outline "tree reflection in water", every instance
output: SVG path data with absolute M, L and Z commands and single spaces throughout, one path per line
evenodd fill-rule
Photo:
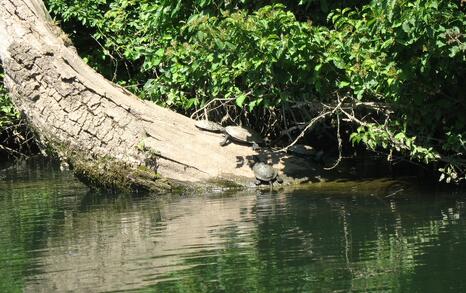
M 2 291 L 111 291 L 139 289 L 155 292 L 302 292 L 325 291 L 464 291 L 466 287 L 462 277 L 466 268 L 466 227 L 464 219 L 464 194 L 417 189 L 412 184 L 401 187 L 399 183 L 389 181 L 349 182 L 286 192 L 195 195 L 191 196 L 169 195 L 161 197 L 137 197 L 122 194 L 110 195 L 91 193 L 67 174 L 39 171 L 26 174 L 1 174 L 4 179 L 0 183 L 0 282 Z

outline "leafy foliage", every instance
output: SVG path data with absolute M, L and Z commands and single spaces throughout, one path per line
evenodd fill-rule
M 198 0 L 187 2 L 176 1 L 94 0 L 78 1 L 48 0 L 49 7 L 64 23 L 66 29 L 77 37 L 75 43 L 89 63 L 111 78 L 145 98 L 189 114 L 207 116 L 214 119 L 250 120 L 265 133 L 277 133 L 311 122 L 317 116 L 320 121 L 337 129 L 338 137 L 346 131 L 353 132 L 348 138 L 354 144 L 362 144 L 371 150 L 386 151 L 390 158 L 395 154 L 438 167 L 448 181 L 463 181 L 466 172 L 465 149 L 465 107 L 464 95 L 466 50 L 465 37 L 466 18 L 459 3 L 445 0 L 389 0 L 366 2 L 314 0 L 265 2 L 244 0 L 224 1 Z M 89 32 L 93 39 L 84 37 Z M 328 13 L 327 20 L 321 17 Z
M 3 85 L 3 73 L 4 72 L 0 71 L 0 129 L 13 125 L 19 118 L 19 114 L 16 110 L 9 97 L 6 90 Z M 1 71 L 1 66 L 0 69 Z
M 314 69 L 321 55 L 321 47 L 324 40 L 310 24 L 297 22 L 292 13 L 285 12 L 282 6 L 268 6 L 258 10 L 251 15 L 241 11 L 219 17 L 210 17 L 199 15 L 192 16 L 182 29 L 187 41 L 183 43 L 174 42 L 161 57 L 155 53 L 155 59 L 147 60 L 144 65 L 149 69 L 158 64 L 161 74 L 159 78 L 149 80 L 146 86 L 146 96 L 157 101 L 160 97 L 167 96 L 166 104 L 173 104 L 173 97 L 178 97 L 185 107 L 204 104 L 209 100 L 215 98 L 232 98 L 239 107 L 247 106 L 250 111 L 259 105 L 274 106 L 289 100 L 308 99 L 316 90 L 313 82 L 316 78 Z
M 466 60 L 466 48 L 464 30 L 466 26 L 466 18 L 454 2 L 432 0 L 411 2 L 395 1 L 378 2 L 366 7 L 359 12 L 346 10 L 337 11 L 329 15 L 342 41 L 335 51 L 338 57 L 336 61 L 345 71 L 345 80 L 343 84 L 359 100 L 383 102 L 391 111 L 384 116 L 383 125 L 379 123 L 365 125 L 352 135 L 352 142 L 364 141 L 373 150 L 377 145 L 384 148 L 405 149 L 409 157 L 427 162 L 442 160 L 448 167 L 440 171 L 452 170 L 442 178 L 459 179 L 458 173 L 462 173 L 464 178 L 464 157 L 465 145 L 462 139 L 465 134 L 465 122 L 463 113 L 465 112 L 464 89 L 465 70 L 463 65 Z
M 23 157 L 27 154 L 31 154 L 37 152 L 37 147 L 31 131 L 25 126 L 25 122 L 21 119 L 20 114 L 16 109 L 5 89 L 3 82 L 4 75 L 2 67 L 0 67 L 0 154 L 4 157 Z

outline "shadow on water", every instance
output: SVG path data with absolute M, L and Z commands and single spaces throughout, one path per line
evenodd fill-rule
M 283 162 L 284 167 L 282 170 L 278 170 L 281 177 L 285 178 L 285 181 L 290 182 L 302 183 L 309 182 L 318 182 L 323 174 L 329 173 L 324 171 L 321 165 L 317 164 L 311 160 L 304 159 L 296 156 L 288 156 L 282 152 L 275 152 L 267 148 L 262 148 L 258 150 L 256 155 L 244 156 L 240 156 L 236 157 L 237 169 L 247 164 L 251 169 L 257 161 L 267 163 L 273 166 Z
M 280 164 L 284 167 L 279 170 L 279 175 L 284 178 L 286 183 L 293 183 L 297 184 L 310 183 L 360 181 L 366 181 L 381 178 L 397 179 L 411 177 L 423 182 L 437 182 L 436 174 L 421 167 L 405 162 L 392 163 L 387 161 L 386 157 L 371 155 L 360 155 L 356 157 L 343 159 L 336 165 L 337 159 L 328 155 L 324 155 L 318 159 L 313 156 L 304 156 L 287 154 L 283 152 L 274 151 L 269 148 L 262 148 L 258 150 L 256 155 L 246 156 L 239 156 L 236 158 L 237 168 L 247 165 L 252 169 L 253 165 L 258 161 L 265 162 L 275 167 Z
M 52 165 L 33 165 L 24 170 L 18 168 L 1 173 L 0 194 L 0 291 L 5 292 L 18 291 L 37 292 L 91 291 L 206 292 L 324 292 L 330 291 L 461 292 L 466 290 L 464 254 L 466 250 L 465 190 L 436 190 L 428 186 L 390 179 L 337 182 L 329 184 L 313 184 L 310 188 L 206 194 L 169 194 L 165 196 L 136 196 L 129 194 L 109 194 L 90 191 L 67 173 L 62 173 Z

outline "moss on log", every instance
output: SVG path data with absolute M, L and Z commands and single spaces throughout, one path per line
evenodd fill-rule
M 80 178 L 91 185 L 106 188 L 164 191 L 178 187 L 183 188 L 190 184 L 248 186 L 254 182 L 254 175 L 249 163 L 256 152 L 249 146 L 232 143 L 222 148 L 218 143 L 223 139 L 221 135 L 201 131 L 195 127 L 193 120 L 149 102 L 140 100 L 126 90 L 108 81 L 83 62 L 72 48 L 56 35 L 41 0 L 0 0 L 0 56 L 5 72 L 5 84 L 11 95 L 13 101 L 35 130 L 42 145 L 72 167 Z M 285 178 L 286 182 L 296 182 L 315 177 L 321 171 L 308 162 L 262 149 L 259 153 L 273 161 L 274 165 Z

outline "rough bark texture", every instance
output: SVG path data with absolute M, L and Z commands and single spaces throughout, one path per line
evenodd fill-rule
M 82 178 L 107 187 L 139 187 L 144 189 L 157 190 L 173 187 L 175 182 L 207 182 L 211 180 L 234 181 L 242 185 L 253 182 L 254 177 L 248 161 L 255 152 L 250 147 L 236 144 L 220 147 L 221 135 L 202 132 L 195 128 L 193 120 L 148 102 L 140 100 L 124 89 L 109 82 L 85 64 L 71 47 L 67 47 L 62 39 L 58 37 L 41 0 L 0 0 L 0 56 L 5 72 L 5 83 L 18 109 L 23 112 L 45 146 L 70 164 Z M 290 158 L 273 155 L 275 167 L 291 179 L 313 174 L 314 169 Z

